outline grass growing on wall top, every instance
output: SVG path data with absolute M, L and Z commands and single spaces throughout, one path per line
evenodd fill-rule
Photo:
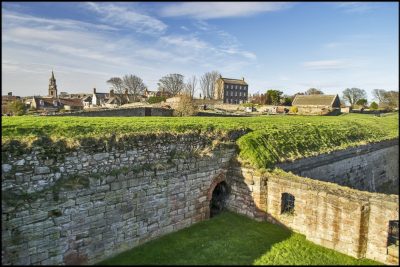
M 223 212 L 223 213 L 207 221 L 200 222 L 180 231 L 161 237 L 99 263 L 103 265 L 230 265 L 337 265 L 375 265 L 380 263 L 365 259 L 356 259 L 333 250 L 322 247 L 306 240 L 304 236 L 267 222 L 259 222 L 231 212 Z
M 225 135 L 230 131 L 235 130 L 246 129 L 251 132 L 243 136 L 237 141 L 240 151 L 240 156 L 243 160 L 256 167 L 271 167 L 274 163 L 287 159 L 293 159 L 330 151 L 370 142 L 375 142 L 398 137 L 398 113 L 382 117 L 376 117 L 372 115 L 360 114 L 348 114 L 340 116 L 271 116 L 234 118 L 230 117 L 97 117 L 32 117 L 28 116 L 18 117 L 2 117 L 2 142 L 13 140 L 18 140 L 22 142 L 27 142 L 41 136 L 47 136 L 55 140 L 62 139 L 72 141 L 90 137 L 101 139 L 113 134 L 117 136 L 153 133 L 183 133 L 187 132 L 210 133 L 220 136 Z
M 351 121 L 349 116 L 341 121 L 332 121 L 300 122 L 297 124 L 288 124 L 276 127 L 266 127 L 256 130 L 241 137 L 237 142 L 241 150 L 240 157 L 254 166 L 258 168 L 267 168 L 272 167 L 274 163 L 315 155 L 362 144 L 379 141 L 392 138 L 398 136 L 398 123 L 395 119 L 399 116 L 393 116 L 383 119 L 370 117 L 370 120 L 362 120 L 362 117 L 354 117 Z

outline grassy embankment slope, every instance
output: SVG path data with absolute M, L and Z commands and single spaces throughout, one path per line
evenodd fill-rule
M 270 168 L 274 163 L 288 159 L 294 159 L 368 143 L 380 141 L 398 137 L 398 113 L 382 117 L 375 117 L 371 115 L 351 114 L 334 117 L 306 116 L 275 116 L 247 118 L 189 117 L 185 118 L 167 117 L 121 117 L 109 118 L 57 117 L 2 117 L 2 143 L 5 144 L 11 140 L 29 143 L 41 136 L 47 136 L 54 140 L 64 139 L 69 143 L 79 143 L 80 139 L 88 137 L 102 139 L 114 134 L 117 138 L 121 136 L 151 133 L 177 133 L 194 132 L 216 136 L 223 136 L 234 130 L 244 129 L 251 131 L 237 140 L 242 161 L 257 168 Z

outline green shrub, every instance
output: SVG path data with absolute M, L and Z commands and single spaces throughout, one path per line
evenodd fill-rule
M 147 101 L 149 104 L 153 104 L 163 102 L 166 100 L 166 97 L 162 96 L 151 96 L 153 97 L 149 97 Z
M 253 107 L 256 105 L 253 103 L 244 103 L 242 104 L 241 105 L 241 106 L 246 107 Z
M 23 102 L 21 101 L 15 100 L 17 101 L 13 101 L 9 103 L 8 102 L 7 108 L 11 111 L 13 115 L 20 116 L 25 114 L 26 112 L 26 108 Z
M 378 108 L 378 104 L 375 102 L 373 102 L 371 103 L 369 108 L 372 110 L 377 110 Z

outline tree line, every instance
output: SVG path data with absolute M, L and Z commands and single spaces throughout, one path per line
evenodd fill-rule
M 389 109 L 398 108 L 399 102 L 399 91 L 389 91 L 382 89 L 376 89 L 372 90 L 373 98 L 379 102 L 372 101 L 368 106 L 367 94 L 364 89 L 356 88 L 346 88 L 342 93 L 341 102 L 345 102 L 349 104 L 352 108 L 356 106 L 363 108 L 367 108 L 376 109 L 380 108 Z M 251 102 L 255 104 L 276 105 L 283 105 L 290 106 L 293 100 L 296 95 L 320 95 L 325 93 L 317 88 L 311 88 L 306 91 L 297 93 L 293 95 L 284 95 L 282 91 L 271 89 L 267 90 L 265 94 L 261 94 L 257 93 L 253 95 Z
M 191 99 L 200 88 L 200 98 L 212 99 L 214 95 L 214 85 L 216 80 L 220 77 L 220 73 L 217 71 L 210 71 L 212 72 L 207 72 L 198 78 L 194 75 L 185 80 L 184 75 L 175 73 L 164 76 L 160 78 L 157 84 L 157 91 L 159 91 L 161 95 L 175 96 L 181 94 L 189 95 Z M 138 101 L 140 96 L 143 95 L 147 87 L 141 78 L 133 74 L 129 74 L 122 77 L 111 77 L 107 82 L 115 92 L 113 93 L 122 94 L 127 93 L 133 96 L 134 100 Z

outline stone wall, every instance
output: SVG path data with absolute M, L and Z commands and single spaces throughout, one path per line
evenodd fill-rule
M 360 146 L 317 156 L 307 158 L 285 163 L 278 164 L 277 167 L 290 171 L 301 176 L 334 183 L 360 190 L 393 194 L 399 194 L 399 164 L 398 139 Z
M 331 183 L 297 176 L 283 171 L 265 172 L 242 166 L 237 158 L 236 146 L 231 142 L 244 133 L 234 133 L 229 139 L 195 134 L 138 136 L 117 139 L 113 137 L 97 140 L 81 140 L 79 146 L 69 147 L 62 143 L 44 140 L 34 143 L 29 148 L 16 144 L 2 145 L 2 264 L 91 264 L 152 239 L 188 226 L 209 217 L 209 206 L 213 190 L 222 180 L 227 183 L 229 191 L 226 208 L 259 220 L 265 220 L 288 227 L 305 235 L 311 241 L 355 257 L 365 257 L 387 263 L 398 263 L 398 254 L 386 247 L 389 220 L 398 220 L 399 214 L 398 196 L 360 191 Z M 334 155 L 357 157 L 389 148 L 392 141 L 365 147 L 351 148 Z M 293 214 L 281 214 L 282 193 L 291 193 L 295 198 L 295 208 Z M 302 165 L 295 162 L 291 169 Z M 349 153 L 355 149 L 360 155 Z M 388 164 L 389 158 L 381 164 Z
M 87 110 L 78 112 L 68 113 L 59 113 L 54 116 L 72 116 L 95 117 L 117 117 L 117 116 L 121 117 L 142 116 L 172 116 L 174 110 L 165 108 L 147 107 L 136 107 L 134 108 L 116 108 L 97 110 L 93 110 L 89 111 Z M 148 110 L 146 113 L 146 109 Z
M 300 115 L 339 115 L 340 113 L 340 108 L 333 108 L 329 106 L 317 105 L 299 105 L 298 107 L 297 105 L 298 110 L 297 114 Z
M 270 222 L 284 226 L 305 235 L 307 239 L 315 243 L 357 258 L 367 258 L 390 264 L 398 264 L 398 255 L 394 250 L 388 251 L 387 242 L 389 220 L 399 220 L 399 213 L 398 196 L 360 191 L 337 185 L 332 183 L 319 181 L 294 175 L 282 171 L 260 174 L 255 170 L 241 167 L 236 173 L 245 178 L 240 182 L 246 185 L 241 187 L 240 192 L 236 199 L 246 199 L 246 195 L 240 195 L 246 192 L 251 194 L 250 205 L 234 204 L 231 209 L 254 218 L 265 219 Z M 281 213 L 282 193 L 291 193 L 295 198 L 294 213 Z M 239 181 L 236 179 L 231 178 L 231 181 Z
M 221 145 L 213 148 L 210 139 L 194 135 L 167 136 L 123 140 L 118 144 L 126 147 L 120 149 L 117 144 L 101 151 L 93 144 L 94 152 L 86 147 L 80 147 L 53 158 L 40 147 L 32 149 L 26 153 L 15 155 L 8 150 L 2 165 L 2 264 L 90 264 L 162 235 L 188 226 L 196 222 L 207 219 L 209 215 L 209 196 L 216 179 L 224 180 L 230 158 L 237 152 L 229 145 Z

